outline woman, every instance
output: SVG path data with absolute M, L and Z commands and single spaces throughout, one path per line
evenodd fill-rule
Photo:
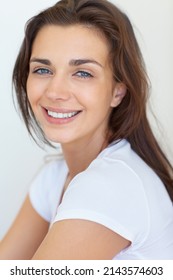
M 173 168 L 160 148 L 151 130 L 146 115 L 146 105 L 148 90 L 147 76 L 141 54 L 130 22 L 126 15 L 115 6 L 107 1 L 101 0 L 85 0 L 67 1 L 63 0 L 34 17 L 27 24 L 25 36 L 14 68 L 13 77 L 19 107 L 28 130 L 31 135 L 48 144 L 61 143 L 63 158 L 47 164 L 33 182 L 28 196 L 15 222 L 1 244 L 0 257 L 4 259 L 173 259 L 173 209 L 172 205 L 173 195 Z

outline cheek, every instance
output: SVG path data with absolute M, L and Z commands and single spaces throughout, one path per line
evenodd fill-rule
M 97 111 L 103 110 L 104 113 L 105 109 L 107 111 L 110 107 L 110 106 L 112 99 L 112 91 L 109 85 L 108 85 L 104 83 L 99 83 L 86 88 L 84 88 L 82 89 L 77 98 L 80 103 L 83 103 L 83 105 L 86 105 L 87 109 L 94 110 L 99 110 Z
M 30 102 L 31 106 L 34 106 L 35 102 L 36 104 L 37 102 L 41 96 L 41 89 L 39 84 L 35 83 L 32 79 L 28 78 L 27 84 L 26 86 L 27 90 L 27 94 L 29 102 Z
M 109 84 L 105 83 L 100 83 L 99 87 L 96 87 L 93 91 L 93 97 L 94 95 L 93 101 L 93 105 L 95 105 L 97 109 L 97 107 L 99 107 L 103 109 L 109 108 L 112 100 L 112 89 Z

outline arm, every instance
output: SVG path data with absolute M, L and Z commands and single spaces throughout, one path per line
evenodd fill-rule
M 0 244 L 0 259 L 8 260 L 17 259 L 31 259 L 37 249 L 44 238 L 48 230 L 49 223 L 44 220 L 33 208 L 29 199 L 29 197 L 27 197 L 17 217 L 9 231 Z
M 130 245 L 130 241 L 126 240 L 126 239 L 107 228 L 102 225 L 92 222 L 85 220 L 73 219 L 65 220 L 54 223 L 51 229 L 44 240 L 34 256 L 33 259 L 40 260 L 50 259 L 63 260 L 78 260 L 76 259 L 85 260 L 99 260 L 111 259 L 123 249 Z

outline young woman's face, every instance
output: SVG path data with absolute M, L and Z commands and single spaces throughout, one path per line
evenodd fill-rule
M 96 30 L 78 25 L 65 27 L 57 26 L 47 26 L 40 30 L 34 42 L 30 62 L 30 69 L 27 84 L 27 90 L 28 98 L 35 116 L 48 139 L 54 142 L 58 142 L 63 144 L 70 143 L 78 144 L 78 141 L 91 141 L 92 138 L 98 139 L 105 136 L 109 116 L 112 108 L 119 104 L 119 99 L 115 97 L 116 86 L 113 80 L 112 73 L 109 63 L 109 49 L 106 39 L 102 36 Z

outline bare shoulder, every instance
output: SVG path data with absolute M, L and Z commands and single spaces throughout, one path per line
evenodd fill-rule
M 72 260 L 79 259 L 83 260 L 102 259 L 111 259 L 123 249 L 129 246 L 130 242 L 111 230 L 100 224 L 93 222 L 85 220 L 76 219 L 72 220 L 70 219 L 56 222 L 52 227 L 34 256 L 33 259 L 54 259 L 65 260 L 69 259 Z

